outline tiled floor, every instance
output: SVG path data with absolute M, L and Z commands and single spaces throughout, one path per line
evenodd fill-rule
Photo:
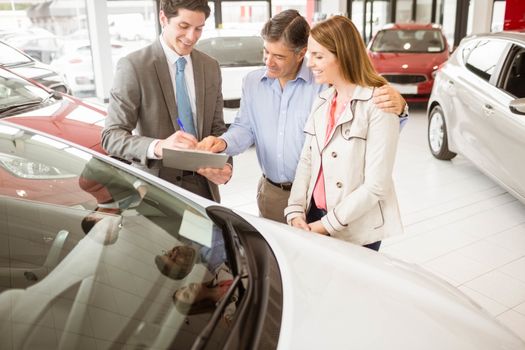
M 426 138 L 427 121 L 424 110 L 412 109 L 410 121 L 402 131 L 394 175 L 406 235 L 384 241 L 381 252 L 406 261 L 418 264 L 438 275 L 460 289 L 525 340 L 525 206 L 480 172 L 465 158 L 458 156 L 450 162 L 440 161 L 432 157 L 428 150 Z M 221 187 L 223 203 L 257 216 L 256 187 L 260 174 L 254 148 L 235 158 L 234 176 L 228 185 Z

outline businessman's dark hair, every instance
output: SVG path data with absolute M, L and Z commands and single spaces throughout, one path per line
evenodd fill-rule
M 206 18 L 208 18 L 210 14 L 211 10 L 208 4 L 208 0 L 160 0 L 159 9 L 163 11 L 167 18 L 169 19 L 178 15 L 179 9 L 183 9 L 200 12 L 204 13 Z
M 263 39 L 269 42 L 276 42 L 282 39 L 286 45 L 297 52 L 301 51 L 307 44 L 310 28 L 308 23 L 305 18 L 301 16 L 297 10 L 290 9 L 281 12 L 267 21 L 261 31 L 261 35 Z

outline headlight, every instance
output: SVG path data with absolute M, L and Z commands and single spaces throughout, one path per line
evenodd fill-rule
M 14 156 L 6 155 L 5 154 L 0 156 L 0 165 L 8 171 L 18 177 L 28 179 L 57 179 L 72 178 L 77 175 L 66 173 L 58 168 L 41 163 Z
M 437 66 L 435 66 L 432 68 L 433 70 L 431 73 L 432 78 L 436 78 L 435 77 L 439 69 L 439 66 L 435 65 Z

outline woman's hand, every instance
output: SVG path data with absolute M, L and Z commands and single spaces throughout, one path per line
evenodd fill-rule
M 290 223 L 291 225 L 291 226 L 302 229 L 308 231 L 310 231 L 310 228 L 306 221 L 301 217 L 295 217 L 297 218 L 293 218 Z
M 319 220 L 309 224 L 309 229 L 313 232 L 315 232 L 324 235 L 328 235 L 328 232 L 322 224 L 320 220 Z

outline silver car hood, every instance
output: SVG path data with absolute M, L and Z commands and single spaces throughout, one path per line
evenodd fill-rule
M 272 249 L 278 262 L 283 282 L 283 310 L 279 349 L 404 349 L 456 349 L 460 350 L 501 349 L 525 349 L 525 343 L 453 286 L 418 267 L 388 257 L 382 254 L 335 239 L 292 228 L 237 211 L 264 236 Z

